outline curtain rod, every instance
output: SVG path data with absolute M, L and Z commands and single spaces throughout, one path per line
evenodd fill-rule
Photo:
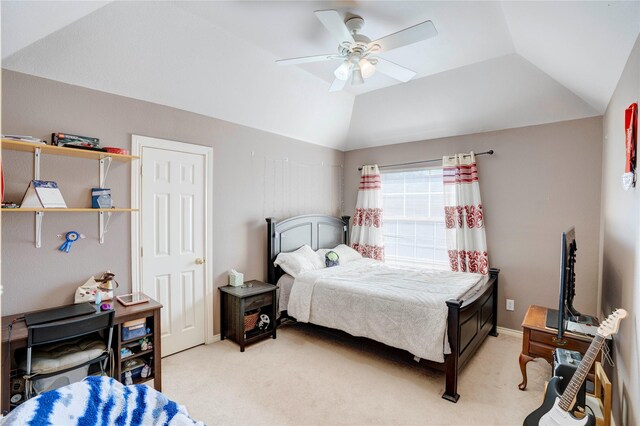
M 379 168 L 392 167 L 417 164 L 435 162 L 442 161 L 442 158 L 437 158 L 439 159 L 434 159 L 419 161 L 403 163 L 394 164 L 386 165 L 379 166 Z M 476 156 L 487 155 L 492 155 L 494 154 L 494 150 L 489 150 L 489 151 L 477 153 L 475 154 Z M 363 167 L 362 166 L 358 168 L 358 171 L 361 171 Z M 470 156 L 467 153 L 466 156 Z

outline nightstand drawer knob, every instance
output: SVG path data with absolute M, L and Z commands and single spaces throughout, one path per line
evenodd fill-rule
M 206 261 L 206 259 L 202 258 L 197 258 L 196 257 L 195 262 L 197 265 L 201 265 L 205 263 Z
M 567 344 L 567 340 L 566 339 L 562 339 L 557 337 L 553 337 L 552 340 L 556 345 L 560 346 L 564 346 Z

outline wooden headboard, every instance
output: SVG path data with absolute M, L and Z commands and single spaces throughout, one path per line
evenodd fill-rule
M 349 222 L 350 216 L 337 217 L 321 215 L 304 215 L 286 219 L 279 222 L 274 218 L 266 218 L 267 226 L 267 282 L 275 285 L 282 274 L 281 269 L 273 264 L 278 254 L 282 252 L 289 252 L 294 251 L 306 244 L 314 250 L 325 248 L 333 248 L 341 243 L 348 244 L 349 240 Z

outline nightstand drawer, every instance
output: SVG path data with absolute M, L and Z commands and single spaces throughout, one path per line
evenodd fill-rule
M 529 353 L 536 356 L 545 358 L 548 362 L 552 362 L 553 356 L 553 352 L 556 347 L 547 345 L 546 344 L 530 341 L 529 344 Z
M 254 296 L 245 298 L 244 301 L 244 311 L 255 309 L 266 306 L 270 306 L 273 302 L 273 292 L 269 292 Z
M 581 341 L 566 335 L 558 342 L 557 336 L 554 334 L 539 332 L 541 331 L 531 330 L 530 341 L 532 342 L 541 343 L 548 346 L 561 348 L 578 351 L 584 354 L 588 349 L 590 345 L 590 342 Z

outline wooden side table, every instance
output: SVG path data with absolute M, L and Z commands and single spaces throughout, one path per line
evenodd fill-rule
M 277 313 L 276 309 L 277 303 L 276 291 L 277 286 L 254 280 L 246 282 L 243 286 L 234 287 L 230 286 L 220 287 L 221 297 L 221 341 L 228 337 L 240 345 L 240 351 L 244 352 L 246 345 L 270 336 L 276 340 L 277 325 L 276 320 Z M 266 314 L 269 318 L 269 326 L 261 329 L 257 325 L 250 330 L 245 330 L 245 316 L 253 314 L 259 310 L 260 315 Z
M 544 358 L 548 363 L 553 363 L 553 351 L 557 348 L 562 348 L 577 351 L 584 355 L 588 349 L 592 341 L 592 337 L 565 331 L 562 339 L 557 339 L 557 330 L 546 328 L 546 322 L 547 308 L 534 305 L 530 305 L 522 323 L 523 335 L 522 351 L 519 358 L 519 362 L 523 380 L 518 386 L 520 390 L 525 390 L 527 385 L 527 378 L 526 367 L 527 363 L 536 358 Z M 599 353 L 597 359 L 599 362 L 601 358 L 601 353 Z

